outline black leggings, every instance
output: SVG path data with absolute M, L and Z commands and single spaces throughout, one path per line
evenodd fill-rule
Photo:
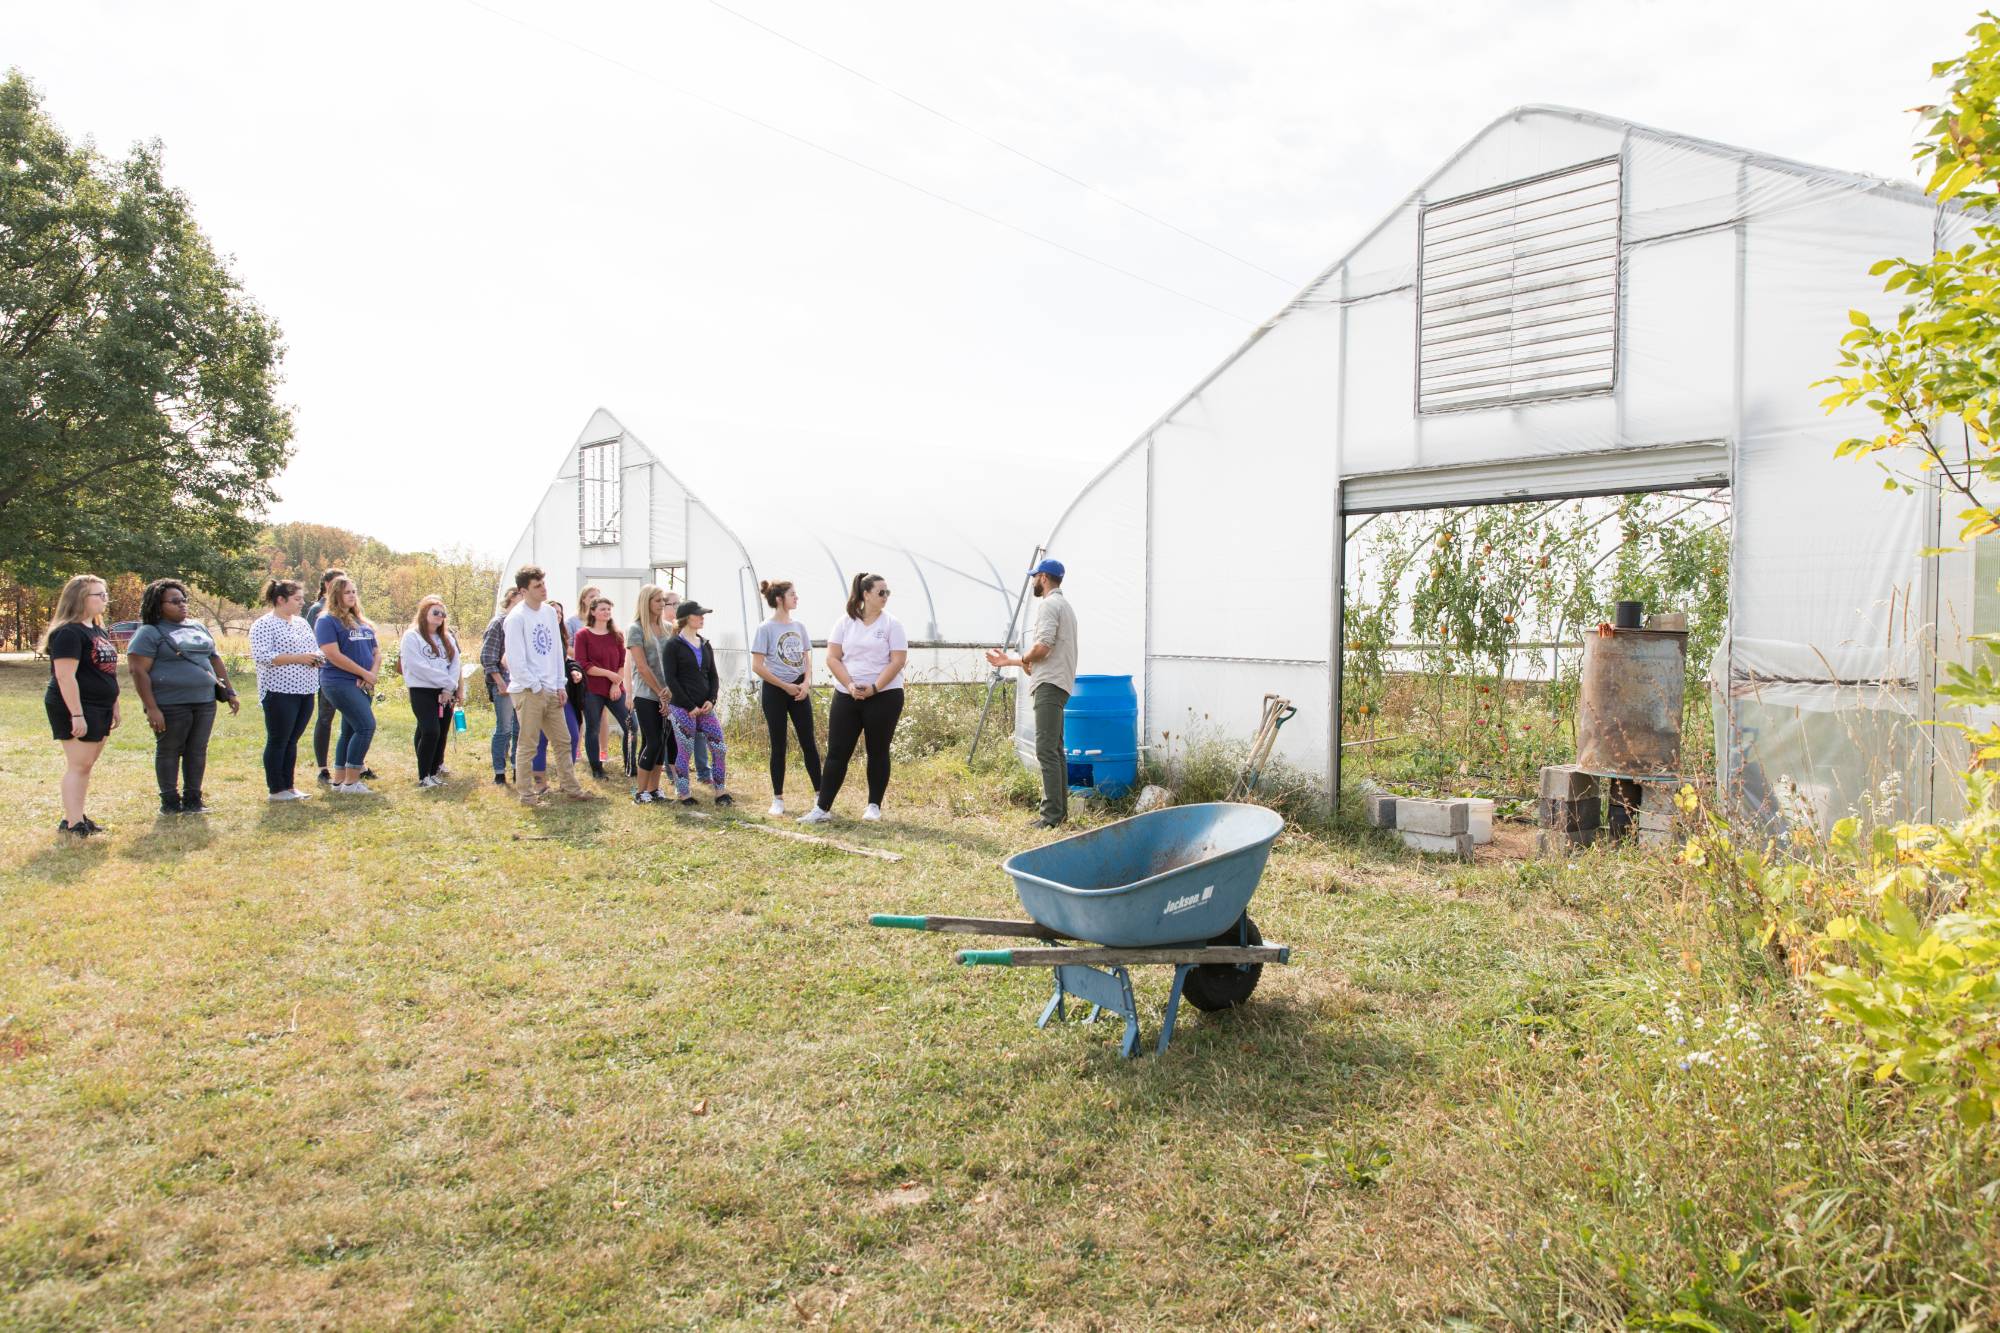
M 327 770 L 333 725 L 338 718 L 338 711 L 329 695 L 322 692 L 317 695 L 318 705 L 316 718 L 313 724 L 313 749 L 316 765 L 321 770 Z
M 199 802 L 205 773 L 206 753 L 217 710 L 215 701 L 190 704 L 168 704 L 159 706 L 167 726 L 156 738 L 156 776 L 163 801 L 180 795 L 190 802 Z
M 636 698 L 634 708 L 642 738 L 638 767 L 642 773 L 671 766 L 677 758 L 677 746 L 665 716 L 665 705 L 658 699 Z
M 788 718 L 797 736 L 802 760 L 814 792 L 819 790 L 822 782 L 820 758 L 815 737 L 815 723 L 810 696 L 802 700 L 767 682 L 762 682 L 761 702 L 770 740 L 770 772 L 773 796 L 782 796 L 786 769 L 787 749 L 786 727 Z
M 600 767 L 600 732 L 604 711 L 610 711 L 618 722 L 622 730 L 631 726 L 631 713 L 622 697 L 615 699 L 587 691 L 584 697 L 584 749 L 593 771 Z
M 880 692 L 861 702 L 840 691 L 834 692 L 830 710 L 828 750 L 818 796 L 819 809 L 830 811 L 846 775 L 846 770 L 858 741 L 865 740 L 867 754 L 866 765 L 869 804 L 881 805 L 891 774 L 890 746 L 904 703 L 904 690 L 898 688 Z
M 446 693 L 438 688 L 408 687 L 408 696 L 415 718 L 414 746 L 419 780 L 432 776 L 442 767 L 449 733 L 450 717 L 442 704 Z

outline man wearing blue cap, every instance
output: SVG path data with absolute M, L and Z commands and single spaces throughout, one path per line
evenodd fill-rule
M 1029 646 L 1020 657 L 1012 657 L 999 647 L 988 651 L 987 660 L 995 669 L 1018 665 L 1030 684 L 1036 737 L 1036 754 L 1043 782 L 1043 799 L 1034 828 L 1056 828 L 1066 819 L 1068 786 L 1063 734 L 1065 705 L 1074 689 L 1078 667 L 1076 617 L 1061 588 L 1066 569 L 1059 561 L 1044 558 L 1031 573 L 1031 587 L 1038 601 Z

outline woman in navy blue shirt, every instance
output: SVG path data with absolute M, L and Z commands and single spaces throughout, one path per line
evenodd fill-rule
M 372 706 L 377 674 L 378 648 L 375 628 L 362 612 L 354 579 L 344 575 L 333 580 L 325 609 L 312 628 L 327 664 L 321 673 L 322 696 L 331 700 L 343 720 L 331 767 L 331 792 L 364 795 L 371 791 L 360 778 L 365 758 L 377 726 Z

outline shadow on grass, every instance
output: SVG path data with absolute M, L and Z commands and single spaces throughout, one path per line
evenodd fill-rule
M 24 871 L 39 878 L 60 883 L 67 883 L 96 872 L 112 855 L 109 844 L 101 839 L 78 841 L 66 838 L 50 830 L 50 846 L 30 856 L 21 864 Z
M 190 852 L 202 851 L 213 843 L 214 835 L 205 816 L 173 816 L 162 814 L 156 816 L 150 832 L 131 841 L 120 854 L 126 860 L 161 863 L 180 860 Z

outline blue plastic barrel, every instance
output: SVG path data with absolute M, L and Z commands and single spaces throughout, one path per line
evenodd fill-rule
M 1137 698 L 1131 675 L 1079 675 L 1064 714 L 1064 745 L 1069 786 L 1073 792 L 1096 793 L 1114 799 L 1126 793 L 1137 780 Z

